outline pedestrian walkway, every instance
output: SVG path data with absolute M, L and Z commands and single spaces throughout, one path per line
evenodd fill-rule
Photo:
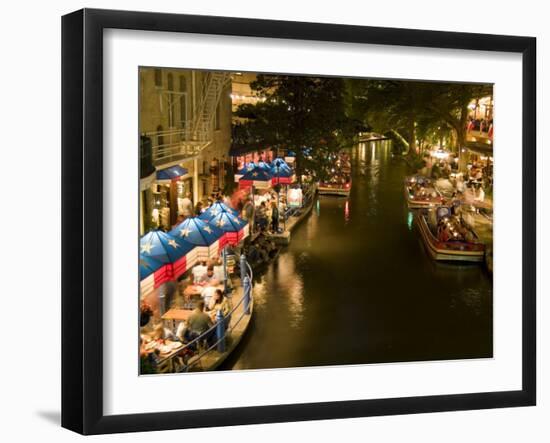
M 290 243 L 292 230 L 310 213 L 314 202 L 314 198 L 310 198 L 309 202 L 296 213 L 290 216 L 287 220 L 285 225 L 285 229 L 280 233 L 271 233 L 267 234 L 268 239 L 273 240 L 276 244 L 283 245 L 287 245 Z

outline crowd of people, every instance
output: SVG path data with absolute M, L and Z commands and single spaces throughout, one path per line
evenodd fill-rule
M 409 188 L 413 195 L 414 199 L 418 200 L 433 199 L 438 197 L 439 195 L 435 189 L 430 181 L 422 182 L 422 183 L 418 181 L 409 186 Z
M 164 285 L 166 304 L 169 309 L 186 309 L 192 311 L 187 319 L 178 323 L 175 330 L 166 326 L 162 319 L 156 322 L 152 320 L 141 328 L 140 345 L 140 352 L 142 367 L 142 373 L 150 373 L 155 371 L 160 357 L 160 350 L 167 342 L 184 344 L 191 342 L 211 329 L 211 332 L 205 335 L 203 341 L 205 345 L 211 346 L 215 343 L 216 337 L 214 326 L 218 320 L 218 315 L 221 314 L 226 330 L 229 325 L 232 306 L 231 298 L 225 293 L 223 284 L 224 274 L 223 267 L 219 259 L 215 260 L 202 261 L 192 268 L 188 275 L 177 284 L 170 282 Z M 198 343 L 188 347 L 186 352 L 192 353 L 197 350 Z M 178 356 L 179 361 L 184 356 Z
M 248 222 L 250 226 L 254 227 L 254 230 L 265 233 L 280 233 L 280 220 L 283 215 L 285 205 L 282 198 L 278 198 L 276 192 L 270 190 L 261 195 L 251 196 L 247 196 L 244 201 L 240 201 L 236 208 L 241 211 L 242 218 Z
M 258 236 L 246 246 L 243 251 L 248 261 L 253 267 L 270 262 L 279 253 L 279 249 L 273 240 L 270 239 L 261 231 Z
M 250 196 L 238 199 L 235 205 L 233 205 L 230 198 L 219 193 L 214 193 L 209 197 L 202 200 L 193 205 L 190 192 L 178 201 L 178 217 L 177 224 L 192 216 L 198 216 L 210 207 L 215 201 L 221 201 L 230 207 L 235 207 L 239 214 L 245 221 L 249 222 L 250 226 L 262 232 L 279 233 L 281 220 L 285 209 L 284 198 L 278 196 L 274 190 L 270 190 L 260 195 Z
M 441 218 L 437 224 L 437 237 L 440 242 L 466 242 L 470 243 L 475 242 L 476 238 L 472 231 L 465 225 L 460 216 L 454 215 L 455 216 Z
M 178 216 L 177 225 L 187 218 L 194 216 L 198 216 L 201 214 L 216 201 L 221 201 L 232 208 L 230 200 L 227 196 L 225 196 L 220 192 L 213 192 L 211 195 L 200 200 L 194 205 L 192 199 L 192 195 L 188 191 L 183 198 L 178 199 Z

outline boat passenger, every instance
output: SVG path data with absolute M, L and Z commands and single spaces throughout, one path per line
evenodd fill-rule
M 450 240 L 451 236 L 451 234 L 449 226 L 445 224 L 442 228 L 440 232 L 440 236 L 439 240 L 443 242 L 446 242 Z

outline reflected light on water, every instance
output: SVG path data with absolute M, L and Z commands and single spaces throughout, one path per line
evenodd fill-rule
M 359 157 L 362 162 L 366 161 L 366 145 L 365 143 L 361 143 L 360 142 L 358 152 L 359 150 Z
M 410 231 L 411 229 L 412 231 L 413 223 L 413 218 L 414 220 L 413 214 L 410 210 L 407 215 L 407 225 Z
M 344 213 L 344 218 L 346 223 L 349 222 L 350 218 L 350 213 L 349 200 L 346 200 L 345 204 Z
M 293 254 L 285 253 L 279 257 L 278 269 L 275 281 L 277 288 L 282 289 L 278 294 L 286 299 L 290 317 L 290 326 L 295 327 L 299 327 L 303 319 L 303 292 L 304 288 L 302 275 L 297 268 L 295 260 L 297 259 Z M 304 268 L 308 259 L 307 255 L 302 254 L 297 258 L 300 263 L 300 268 Z M 294 278 L 288 278 L 290 274 Z

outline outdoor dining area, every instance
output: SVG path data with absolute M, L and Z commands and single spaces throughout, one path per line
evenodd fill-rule
M 217 351 L 215 357 L 209 356 L 216 363 L 220 356 L 226 353 L 225 347 L 229 334 L 250 308 L 251 298 L 251 288 L 250 279 L 246 272 L 246 262 L 239 263 L 241 270 L 240 281 L 235 275 L 238 259 L 234 251 L 249 235 L 249 224 L 239 216 L 237 211 L 218 200 L 197 217 L 188 217 L 168 232 L 153 230 L 144 235 L 140 240 L 139 268 L 140 278 L 140 357 L 142 374 L 166 372 L 182 372 L 190 367 L 189 360 L 213 350 Z
M 238 185 L 238 190 L 235 194 L 233 199 L 235 206 L 240 208 L 243 212 L 243 217 L 248 220 L 254 219 L 254 226 L 255 230 L 267 231 L 273 234 L 281 233 L 285 228 L 285 224 L 296 208 L 301 207 L 302 203 L 301 195 L 303 186 L 298 184 L 294 169 L 290 166 L 292 157 L 278 157 L 269 162 L 262 160 L 242 163 L 235 174 L 235 181 Z

